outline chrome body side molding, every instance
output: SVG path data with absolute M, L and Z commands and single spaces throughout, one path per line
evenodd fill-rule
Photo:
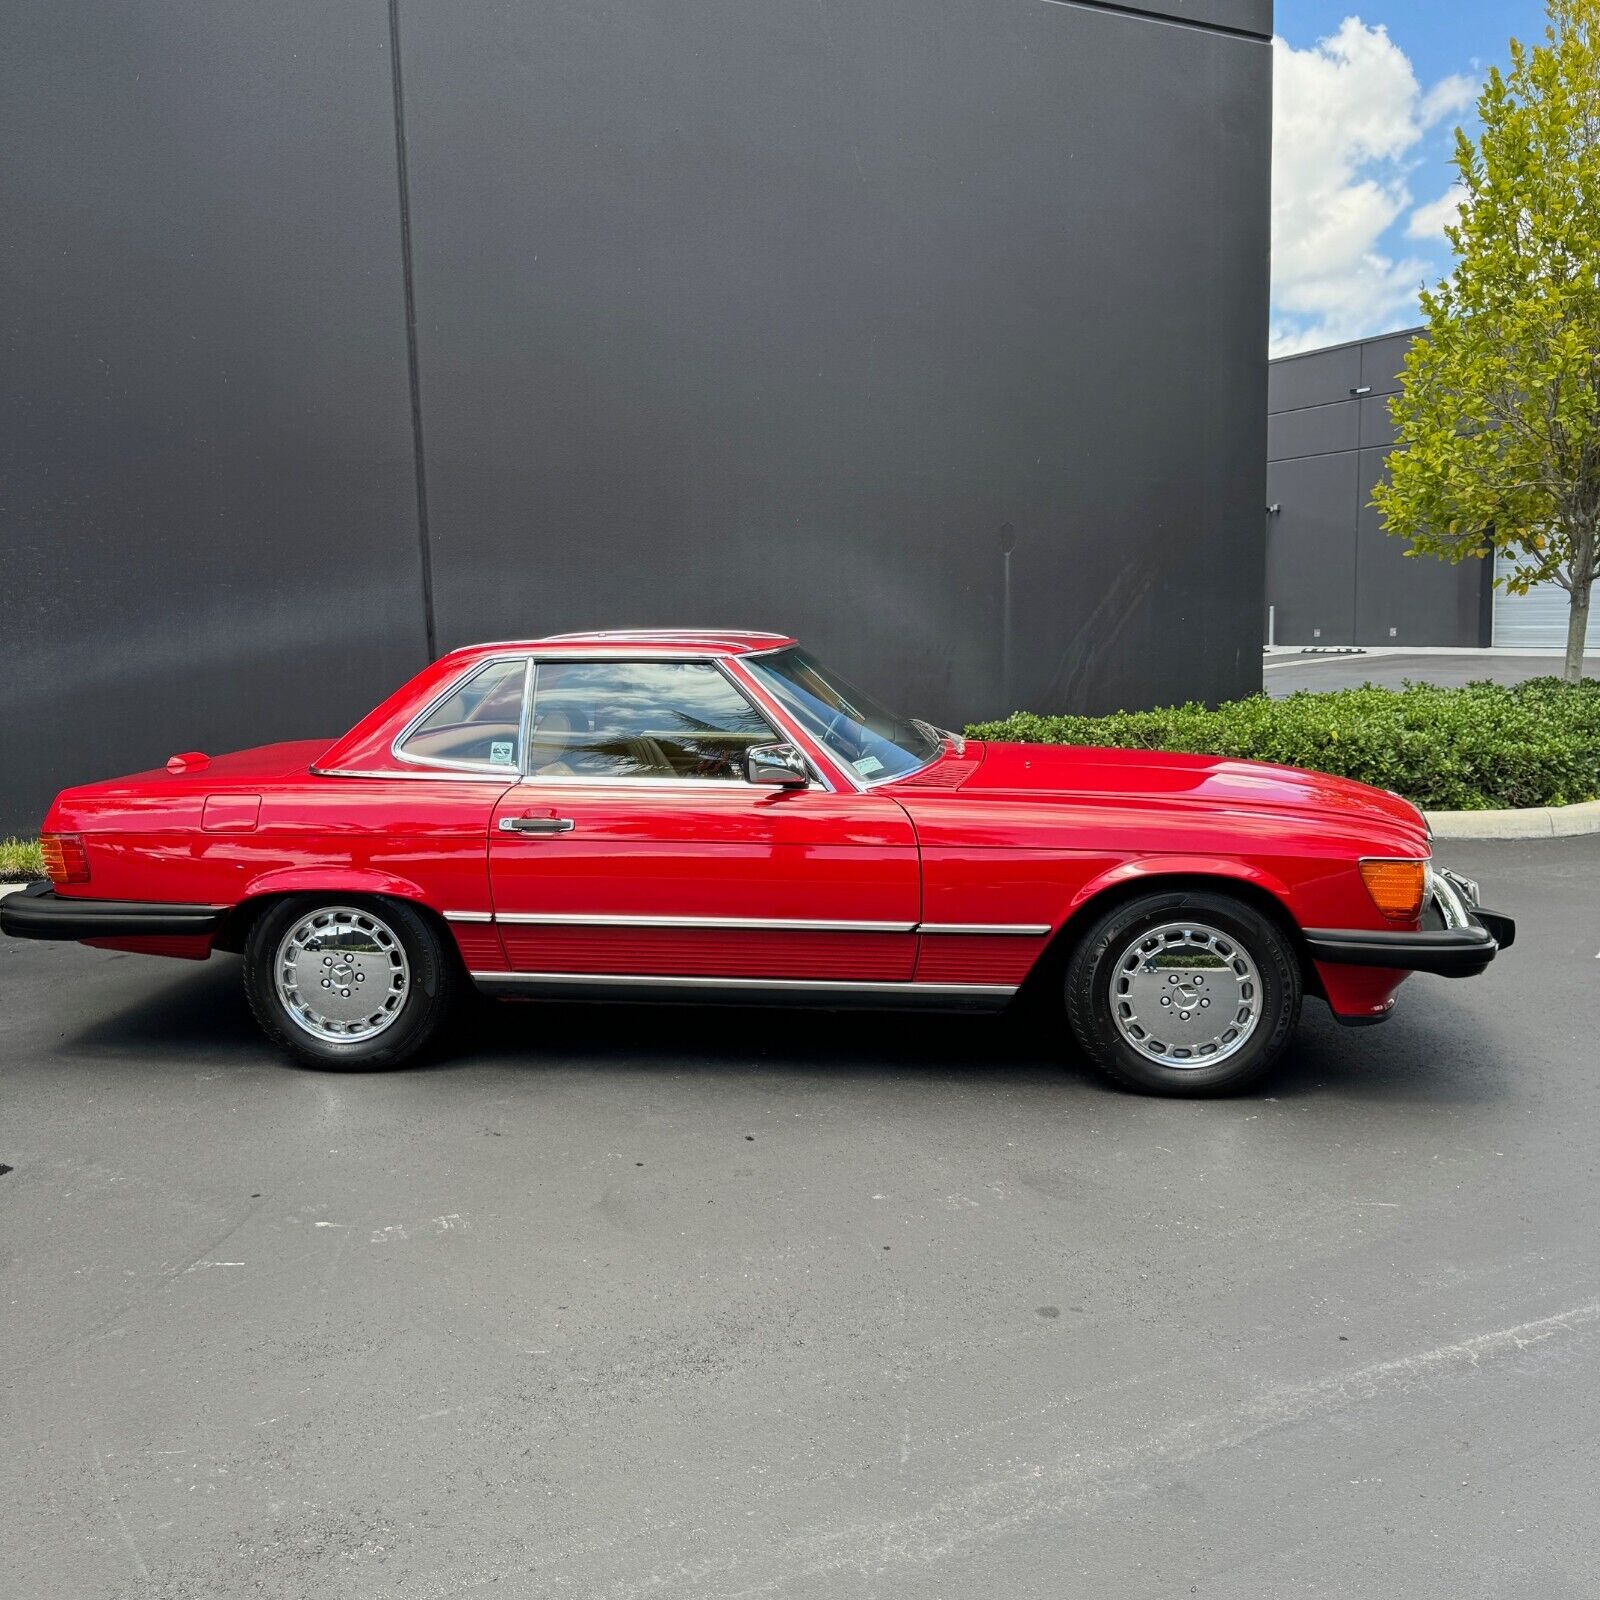
M 999 1009 L 1014 997 L 1016 985 L 894 982 L 625 974 L 472 971 L 468 975 L 486 993 L 510 997 L 587 1000 L 632 1000 L 689 1003 L 721 1002 L 740 1005 L 766 1004 L 881 1007 L 922 1006 L 934 1009 Z
M 872 921 L 840 921 L 770 918 L 727 918 L 661 915 L 623 915 L 568 913 L 496 913 L 493 920 L 502 925 L 515 925 L 677 929 L 694 930 L 755 930 L 909 934 L 915 931 L 916 924 Z
M 474 981 L 490 983 L 553 982 L 627 986 L 663 984 L 690 986 L 784 989 L 852 992 L 980 995 L 999 998 L 1015 994 L 1015 986 L 978 984 L 918 984 L 914 982 L 683 976 L 639 974 L 590 974 L 499 972 L 471 972 Z
M 926 924 L 874 921 L 794 919 L 754 917 L 738 918 L 692 916 L 579 913 L 501 913 L 448 911 L 443 914 L 448 922 L 488 922 L 508 926 L 554 926 L 751 931 L 808 931 L 812 932 L 951 935 L 1045 936 L 1053 932 L 1049 924 Z

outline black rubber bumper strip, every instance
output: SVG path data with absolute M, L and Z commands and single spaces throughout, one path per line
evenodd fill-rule
M 1324 929 L 1307 929 L 1304 936 L 1312 956 L 1316 961 L 1418 971 L 1449 977 L 1465 977 L 1480 974 L 1515 935 L 1513 920 L 1496 913 L 1481 913 L 1473 909 L 1473 927 L 1415 932 Z M 1496 935 L 1503 930 L 1511 936 L 1502 940 Z
M 0 899 L 0 933 L 10 937 L 65 941 L 93 938 L 151 935 L 209 935 L 218 929 L 226 907 L 102 900 L 57 896 L 48 883 L 39 883 Z

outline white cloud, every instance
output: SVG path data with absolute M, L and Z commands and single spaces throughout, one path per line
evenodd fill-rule
M 1440 238 L 1445 227 L 1456 223 L 1464 200 L 1464 190 L 1458 183 L 1453 185 L 1436 199 L 1419 206 L 1412 213 L 1406 227 L 1407 238 L 1435 241 Z
M 1442 79 L 1430 89 L 1422 99 L 1419 112 L 1424 127 L 1432 127 L 1448 118 L 1454 118 L 1474 104 L 1478 93 L 1478 86 L 1474 78 L 1461 74 L 1453 74 Z
M 1371 28 L 1352 15 L 1330 36 L 1301 51 L 1274 39 L 1273 313 L 1270 345 L 1274 355 L 1365 336 L 1402 325 L 1414 315 L 1417 288 L 1430 266 L 1418 257 L 1396 259 L 1382 248 L 1383 235 L 1411 205 L 1406 159 L 1430 127 L 1470 105 L 1476 86 L 1460 74 L 1446 77 L 1424 92 L 1407 57 L 1380 25 Z M 1434 237 L 1433 228 L 1411 237 Z

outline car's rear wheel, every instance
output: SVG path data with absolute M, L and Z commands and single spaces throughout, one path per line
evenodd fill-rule
M 1261 1078 L 1283 1053 L 1298 1020 L 1302 997 L 1301 965 L 1286 935 L 1271 918 L 1246 901 L 1224 893 L 1194 890 L 1149 893 L 1116 905 L 1085 930 L 1067 962 L 1065 1000 L 1070 1027 L 1083 1052 L 1108 1078 L 1124 1087 L 1154 1094 L 1200 1096 L 1237 1092 Z
M 425 916 L 399 901 L 363 897 L 302 895 L 279 901 L 260 916 L 249 933 L 244 952 L 244 982 L 251 1008 L 266 1036 L 304 1062 L 326 1068 L 357 1070 L 392 1067 L 412 1058 L 431 1040 L 450 1009 L 457 986 L 456 967 L 439 934 Z

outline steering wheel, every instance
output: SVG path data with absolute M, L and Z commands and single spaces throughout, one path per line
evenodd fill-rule
M 829 720 L 822 734 L 822 742 L 832 748 L 836 748 L 850 759 L 850 742 L 840 739 L 836 744 L 835 739 L 841 727 L 849 721 L 848 713 L 841 709 Z M 856 755 L 860 755 L 860 740 L 854 741 Z

